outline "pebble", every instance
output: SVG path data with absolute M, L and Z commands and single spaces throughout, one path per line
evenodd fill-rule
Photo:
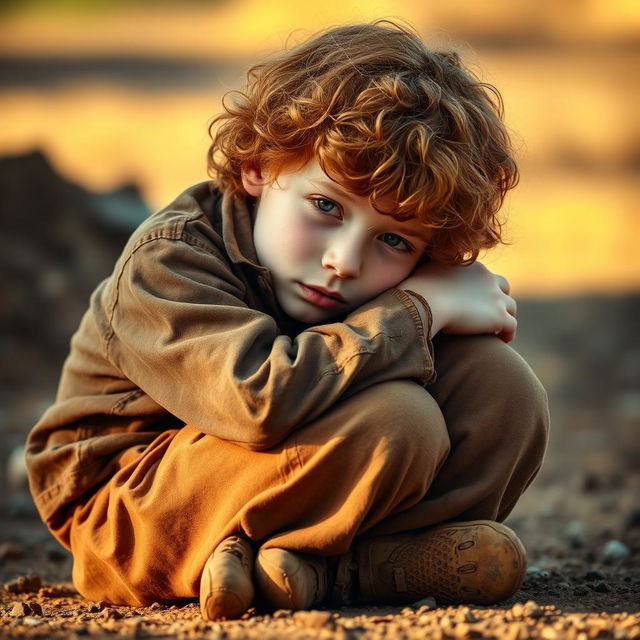
M 333 622 L 332 619 L 332 612 L 328 611 L 311 610 L 309 611 L 298 611 L 293 614 L 293 619 L 297 622 L 301 623 L 304 626 L 318 629 L 326 626 Z
M 4 586 L 4 590 L 15 594 L 36 592 L 41 588 L 42 584 L 40 576 L 35 574 L 25 576 L 21 576 L 12 581 L 5 584 Z
M 426 607 L 429 609 L 434 609 L 437 605 L 436 600 L 432 597 L 426 597 L 412 604 L 412 606 L 417 608 L 422 607 Z
M 600 571 L 596 570 L 591 570 L 585 573 L 585 579 L 589 581 L 603 580 L 606 577 Z
M 603 593 L 607 593 L 611 591 L 610 587 L 607 583 L 603 581 L 599 581 L 594 585 L 593 590 L 597 592 Z
M 26 550 L 22 545 L 7 541 L 0 544 L 0 560 L 6 561 L 7 560 L 13 560 L 20 559 L 24 558 L 26 554 Z
M 640 527 L 640 508 L 636 508 L 629 513 L 625 520 L 625 529 L 630 529 Z
M 583 548 L 585 546 L 587 539 L 585 525 L 581 520 L 571 520 L 566 526 L 564 530 L 564 534 L 569 543 L 572 548 L 577 549 Z
M 631 552 L 625 544 L 617 540 L 611 540 L 606 543 L 602 553 L 604 562 L 611 562 L 625 559 L 631 556 Z
M 16 602 L 13 606 L 10 612 L 10 616 L 15 617 L 19 617 L 28 615 L 32 612 L 28 604 L 24 602 Z
M 70 555 L 65 549 L 56 547 L 49 547 L 46 552 L 47 558 L 52 561 L 57 563 L 65 560 L 70 559 Z
M 25 448 L 22 444 L 18 446 L 14 447 L 10 453 L 6 462 L 6 481 L 10 488 L 17 489 L 27 487 L 27 471 L 24 457 L 25 455 Z

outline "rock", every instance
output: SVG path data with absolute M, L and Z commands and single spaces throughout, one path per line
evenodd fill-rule
M 23 602 L 16 602 L 12 608 L 9 615 L 13 617 L 19 617 L 23 616 L 30 615 L 31 609 L 28 604 L 29 603 Z
M 52 547 L 47 548 L 46 553 L 48 559 L 54 562 L 61 562 L 65 560 L 70 559 L 70 554 L 64 548 L 60 547 Z
M 4 587 L 5 591 L 16 594 L 37 592 L 41 588 L 42 584 L 40 576 L 35 574 L 25 576 L 21 576 L 10 582 L 5 584 Z
M 567 524 L 564 530 L 564 534 L 571 547 L 575 549 L 582 549 L 586 544 L 587 539 L 585 525 L 581 520 L 573 520 Z
M 611 591 L 611 590 L 609 586 L 606 582 L 602 581 L 600 581 L 595 584 L 593 588 L 594 591 L 602 593 L 607 593 Z
M 530 600 L 526 602 L 523 606 L 523 615 L 536 619 L 542 617 L 544 614 L 542 610 L 539 606 L 535 601 Z
M 583 492 L 592 492 L 596 491 L 602 487 L 602 483 L 599 476 L 592 472 L 586 472 L 582 478 L 582 484 L 581 488 Z
M 23 625 L 31 627 L 38 626 L 46 623 L 46 621 L 40 618 L 30 617 L 32 616 L 26 616 L 23 620 Z
M 528 567 L 526 571 L 526 576 L 529 578 L 536 579 L 540 578 L 541 572 L 541 571 L 540 567 L 533 565 L 529 567 Z
M 301 624 L 305 627 L 319 629 L 325 627 L 333 626 L 332 613 L 330 611 L 309 610 L 311 611 L 298 611 L 293 614 L 293 618 L 296 622 Z
M 19 544 L 7 541 L 0 544 L 0 560 L 4 561 L 9 560 L 21 559 L 24 558 L 26 552 L 24 547 Z
M 436 600 L 432 597 L 426 597 L 414 603 L 411 606 L 416 608 L 425 607 L 429 609 L 434 609 L 437 605 Z
M 10 488 L 16 490 L 28 487 L 27 473 L 24 455 L 25 449 L 23 445 L 12 448 L 7 460 L 6 475 L 7 483 Z
M 631 556 L 631 552 L 625 544 L 617 540 L 611 540 L 606 543 L 602 553 L 603 560 L 605 563 L 609 563 L 626 559 Z
M 585 578 L 586 580 L 591 581 L 603 580 L 605 577 L 600 571 L 594 570 L 590 570 L 585 574 Z

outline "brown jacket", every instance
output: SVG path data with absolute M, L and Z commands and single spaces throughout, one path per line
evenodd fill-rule
M 128 448 L 150 443 L 160 432 L 190 424 L 202 431 L 253 450 L 266 450 L 283 440 L 296 427 L 311 421 L 343 397 L 389 379 L 414 378 L 426 385 L 434 376 L 431 344 L 412 297 L 399 289 L 387 291 L 336 323 L 307 327 L 291 324 L 279 309 L 273 295 L 270 272 L 258 264 L 252 240 L 252 223 L 247 204 L 217 192 L 209 181 L 190 188 L 166 208 L 149 217 L 131 236 L 111 275 L 97 287 L 75 336 L 63 369 L 56 401 L 30 432 L 27 445 L 27 463 L 32 494 L 43 520 L 56 529 L 66 521 L 69 507 L 111 476 Z

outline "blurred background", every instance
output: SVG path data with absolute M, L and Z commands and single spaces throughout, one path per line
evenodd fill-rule
M 30 501 L 21 493 L 19 446 L 31 425 L 53 398 L 61 364 L 92 287 L 109 272 L 127 234 L 145 216 L 206 175 L 207 123 L 219 110 L 223 93 L 242 84 L 245 68 L 262 57 L 328 26 L 386 17 L 409 22 L 434 46 L 456 48 L 480 77 L 501 89 L 518 154 L 523 179 L 507 202 L 509 245 L 489 252 L 483 259 L 492 269 L 507 276 L 520 303 L 520 328 L 515 347 L 527 358 L 549 390 L 554 430 L 546 468 L 513 517 L 522 532 L 557 529 L 559 537 L 619 538 L 634 551 L 629 529 L 638 526 L 640 393 L 640 267 L 639 118 L 640 5 L 633 0 L 491 0 L 374 1 L 326 0 L 319 2 L 240 0 L 3 0 L 0 11 L 0 259 L 2 270 L 0 405 L 3 476 L 16 491 L 4 494 L 5 510 L 17 517 L 30 516 Z

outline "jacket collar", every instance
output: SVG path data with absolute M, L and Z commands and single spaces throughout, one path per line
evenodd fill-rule
M 259 264 L 253 240 L 253 228 L 250 204 L 246 199 L 238 199 L 229 192 L 222 192 L 221 205 L 222 235 L 227 253 L 232 262 L 246 265 L 264 274 L 270 273 L 268 269 Z

